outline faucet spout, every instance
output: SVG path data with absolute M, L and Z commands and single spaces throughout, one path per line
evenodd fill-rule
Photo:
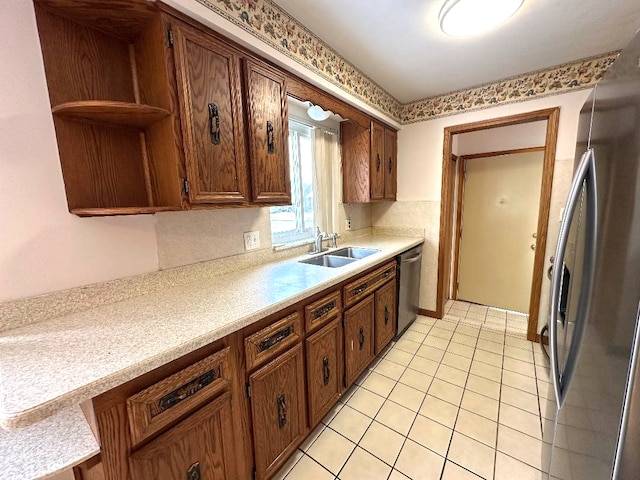
M 325 232 L 321 232 L 319 228 L 320 227 L 317 227 L 315 241 L 315 250 L 311 253 L 320 253 L 323 251 L 322 244 L 323 239 L 326 238 L 327 234 Z

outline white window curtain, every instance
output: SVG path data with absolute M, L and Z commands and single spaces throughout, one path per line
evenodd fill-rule
M 315 176 L 317 197 L 315 214 L 316 224 L 321 231 L 329 233 L 337 232 L 337 222 L 338 218 L 337 209 L 340 196 L 341 184 L 338 137 L 337 133 L 326 131 L 320 128 L 315 128 Z

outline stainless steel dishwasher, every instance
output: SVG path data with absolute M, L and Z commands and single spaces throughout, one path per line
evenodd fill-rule
M 398 323 L 397 336 L 399 337 L 417 317 L 420 287 L 420 279 L 422 252 L 422 244 L 409 250 L 398 256 L 398 274 L 399 278 L 398 287 Z

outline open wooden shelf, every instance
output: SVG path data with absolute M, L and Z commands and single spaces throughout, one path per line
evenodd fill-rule
M 124 207 L 102 208 L 75 208 L 70 210 L 70 213 L 80 216 L 106 216 L 121 215 L 144 214 L 153 214 L 159 212 L 176 211 L 180 211 L 181 207 L 145 206 L 138 207 Z
M 57 116 L 63 118 L 124 127 L 145 128 L 150 126 L 162 119 L 169 116 L 170 112 L 166 109 L 135 103 L 115 101 L 87 100 L 89 101 L 79 101 L 67 102 L 56 106 L 52 109 L 52 113 Z
M 36 0 L 36 3 L 47 7 L 57 14 L 94 29 L 99 30 L 107 34 L 128 42 L 133 41 L 157 11 L 153 1 L 143 0 L 105 0 L 101 1 L 93 0 Z

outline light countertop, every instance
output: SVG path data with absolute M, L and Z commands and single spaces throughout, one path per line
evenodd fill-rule
M 78 405 L 83 402 L 238 330 L 252 323 L 366 270 L 422 242 L 423 238 L 382 236 L 366 236 L 339 246 L 359 246 L 381 249 L 378 253 L 339 268 L 329 268 L 299 263 L 300 257 L 269 263 L 203 280 L 194 279 L 192 284 L 122 301 L 0 332 L 0 426 L 13 432 L 0 432 L 0 458 L 9 460 L 4 454 L 5 442 L 13 443 L 16 452 L 33 450 L 33 442 L 57 429 L 60 433 L 53 444 L 49 443 L 53 452 L 66 452 L 66 459 L 51 464 L 48 473 L 41 470 L 26 478 L 40 478 L 53 471 L 58 463 L 76 464 L 96 453 L 97 445 L 88 441 L 76 442 L 77 434 L 84 440 L 88 429 Z M 4 461 L 0 459 L 0 472 L 6 471 Z M 74 444 L 64 448 L 65 439 Z M 10 455 L 11 464 L 20 464 Z

